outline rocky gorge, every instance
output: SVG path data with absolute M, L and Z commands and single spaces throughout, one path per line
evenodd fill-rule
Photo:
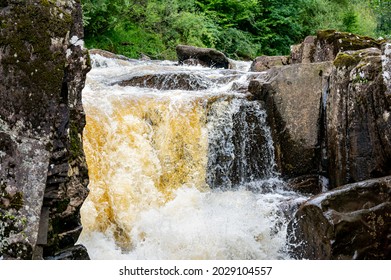
M 271 57 L 263 56 L 255 59 L 250 70 L 254 73 L 247 88 L 240 89 L 248 94 L 248 99 L 265 105 L 267 115 L 266 119 L 271 131 L 277 169 L 282 178 L 295 190 L 312 197 L 297 207 L 288 226 L 287 241 L 290 257 L 300 259 L 391 259 L 391 253 L 391 68 L 391 45 L 385 41 L 327 29 L 308 37 L 301 44 L 293 46 L 290 56 Z M 75 245 L 82 230 L 80 208 L 88 194 L 88 174 L 82 138 L 85 119 L 81 94 L 90 65 L 89 57 L 82 44 L 83 32 L 80 1 L 9 0 L 0 2 L 0 248 L 0 257 L 4 259 L 89 259 L 88 253 L 83 245 Z M 233 68 L 230 60 L 217 50 L 177 46 L 179 64 L 199 64 L 209 67 Z M 176 76 L 178 83 L 167 84 L 164 77 L 157 75 L 135 77 L 119 83 L 120 86 L 170 87 L 177 86 L 189 90 L 202 89 L 205 84 L 191 84 L 187 75 Z M 90 51 L 111 56 L 99 50 Z

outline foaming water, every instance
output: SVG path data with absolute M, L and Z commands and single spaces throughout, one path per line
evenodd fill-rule
M 94 55 L 93 60 L 93 69 L 88 75 L 83 97 L 87 120 L 84 136 L 84 144 L 90 176 L 90 193 L 81 210 L 83 229 L 79 242 L 86 246 L 92 259 L 282 259 L 287 257 L 284 251 L 286 230 L 284 207 L 301 197 L 284 189 L 284 184 L 274 173 L 274 154 L 269 131 L 265 122 L 265 113 L 260 103 L 246 99 L 248 94 L 234 90 L 235 85 L 246 83 L 250 76 L 241 70 L 213 70 L 201 67 L 180 67 L 171 62 L 144 62 L 109 59 Z M 177 90 L 175 86 L 176 80 L 163 90 L 139 86 L 120 86 L 125 81 L 156 74 L 170 76 L 187 75 L 185 81 L 196 78 L 198 84 L 207 85 L 201 89 Z
M 276 221 L 276 216 L 280 210 L 276 206 L 285 196 L 278 194 L 257 195 L 249 191 L 242 190 L 221 192 L 215 191 L 202 192 L 194 188 L 179 188 L 175 193 L 175 197 L 164 205 L 160 207 L 153 207 L 141 212 L 130 233 L 133 245 L 130 251 L 124 253 L 117 249 L 113 236 L 94 233 L 83 241 L 92 257 L 96 259 L 105 259 L 109 257 L 129 259 L 280 259 L 285 257 L 282 246 L 285 242 L 285 228 Z M 102 241 L 102 245 L 95 246 Z

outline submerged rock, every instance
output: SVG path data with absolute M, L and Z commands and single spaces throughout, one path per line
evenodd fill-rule
M 85 122 L 84 113 L 81 102 L 81 91 L 84 86 L 85 77 L 90 67 L 87 53 L 83 48 L 83 33 L 81 5 L 77 0 L 60 1 L 30 1 L 6 1 L 0 12 L 1 27 L 0 32 L 0 206 L 0 257 L 17 259 L 46 258 L 54 256 L 57 252 L 72 249 L 81 230 L 79 209 L 87 194 L 88 177 L 81 136 Z M 86 252 L 78 256 L 88 257 Z
M 328 192 L 317 195 L 309 200 L 301 206 L 288 226 L 288 242 L 291 256 L 298 259 L 391 259 L 391 177 L 378 178 L 357 183 L 346 185 Z
M 151 88 L 155 88 L 161 90 L 170 90 L 174 89 L 189 90 L 200 90 L 207 89 L 211 84 L 211 82 L 208 82 L 205 78 L 203 79 L 194 74 L 190 73 L 169 73 L 165 74 L 150 74 L 128 78 L 118 83 L 118 85 L 123 86 L 134 86 Z

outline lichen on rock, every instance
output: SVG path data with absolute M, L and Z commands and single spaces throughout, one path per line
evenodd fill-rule
M 369 48 L 375 48 L 380 49 L 382 44 L 384 43 L 384 40 L 376 40 L 372 38 L 358 35 L 346 32 L 339 32 L 335 30 L 319 30 L 316 36 L 309 36 L 300 44 L 292 46 L 291 51 L 291 59 L 293 64 L 298 63 L 309 63 L 327 61 L 333 61 L 340 52 L 359 50 Z M 351 63 L 348 57 L 341 56 L 337 63 L 338 66 L 342 66 L 346 63 Z
M 329 163 L 329 172 L 331 187 L 335 187 L 349 183 L 389 175 L 391 171 L 390 167 L 391 157 L 391 146 L 387 139 L 391 134 L 390 120 L 383 117 L 385 111 L 389 109 L 389 99 L 386 92 L 383 78 L 384 74 L 381 57 L 381 50 L 377 48 L 369 48 L 355 51 L 340 52 L 334 62 L 335 68 L 330 79 L 330 92 L 327 103 L 327 120 L 326 127 L 327 147 Z
M 56 254 L 73 247 L 81 230 L 79 209 L 87 194 L 88 176 L 81 136 L 85 121 L 84 111 L 81 102 L 81 91 L 84 86 L 85 77 L 90 68 L 87 51 L 83 47 L 82 41 L 83 35 L 81 5 L 79 0 L 54 1 L 50 0 L 29 0 L 25 1 L 3 1 L 1 5 L 7 9 L 0 9 L 0 21 L 2 27 L 0 31 L 0 90 L 0 175 L 2 197 L 0 207 L 0 222 L 10 225 L 3 233 L 2 240 L 6 243 L 6 247 L 0 247 L 0 255 L 4 258 L 54 258 Z M 68 242 L 60 242 L 55 236 L 61 236 Z M 55 220 L 61 227 L 52 227 Z M 17 197 L 20 202 L 18 207 L 15 201 Z M 69 172 L 69 170 L 78 170 L 78 172 Z

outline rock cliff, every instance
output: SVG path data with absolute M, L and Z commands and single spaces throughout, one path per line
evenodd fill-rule
M 289 226 L 289 235 L 288 239 L 293 257 L 315 259 L 387 259 L 391 256 L 390 207 L 391 196 L 389 177 L 391 173 L 391 94 L 391 44 L 384 41 L 326 29 L 306 38 L 303 43 L 292 47 L 291 65 L 277 65 L 266 72 L 267 80 L 254 80 L 250 82 L 249 89 L 255 99 L 263 100 L 267 106 L 268 120 L 272 131 L 279 171 L 292 187 L 307 194 L 321 193 L 301 206 Z M 265 59 L 254 60 L 255 63 Z
M 331 188 L 358 181 L 390 175 L 391 158 L 389 137 L 391 136 L 391 121 L 389 117 L 390 105 L 390 44 L 365 37 L 330 30 L 328 31 L 319 31 L 317 36 L 307 37 L 302 44 L 292 47 L 291 60 L 293 64 L 285 66 L 273 67 L 267 71 L 270 80 L 254 80 L 250 82 L 249 90 L 255 98 L 265 101 L 268 105 L 268 118 L 272 129 L 280 171 L 285 178 L 290 179 L 311 174 L 329 178 Z
M 55 1 L 47 0 L 1 1 L 0 12 L 0 195 L 0 257 L 8 259 L 87 259 L 88 255 L 84 247 L 75 243 L 81 231 L 79 208 L 87 195 L 88 174 L 82 144 L 82 131 L 85 124 L 84 112 L 81 102 L 81 91 L 84 86 L 85 77 L 90 68 L 88 54 L 83 48 L 83 31 L 80 0 Z
M 389 117 L 391 97 L 386 93 L 386 86 L 382 77 L 390 74 L 382 68 L 382 51 L 377 48 L 368 48 L 360 50 L 340 52 L 334 61 L 334 70 L 330 79 L 330 90 L 327 102 L 326 113 L 327 118 L 326 129 L 327 148 L 329 164 L 329 174 L 331 186 L 335 187 L 349 183 L 384 176 L 391 174 L 391 144 L 389 140 L 391 135 L 391 121 Z
M 320 132 L 322 124 L 322 101 L 324 89 L 327 85 L 329 76 L 332 68 L 332 63 L 328 62 L 323 63 L 303 64 L 298 64 L 275 68 L 269 70 L 269 79 L 266 83 L 261 80 L 254 80 L 250 82 L 249 89 L 253 94 L 255 98 L 265 101 L 268 118 L 268 122 L 272 130 L 272 134 L 275 146 L 277 164 L 283 175 L 287 178 L 292 178 L 308 174 L 314 174 L 318 173 L 321 153 L 320 148 Z

